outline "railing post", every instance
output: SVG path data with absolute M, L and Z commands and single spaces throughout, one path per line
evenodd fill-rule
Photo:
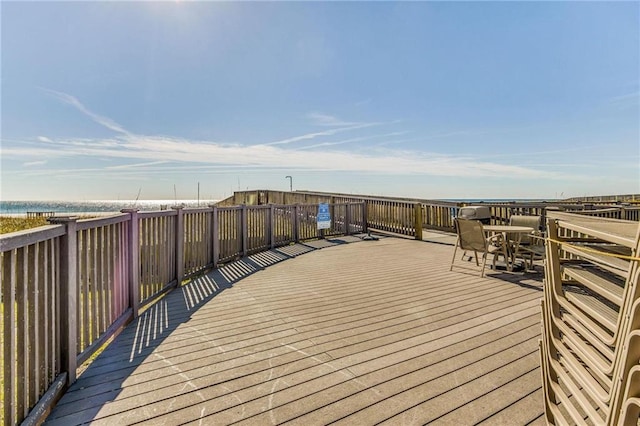
M 299 206 L 296 204 L 293 209 L 294 216 L 293 225 L 293 235 L 295 243 L 299 242 Z
M 415 239 L 420 240 L 422 240 L 422 233 L 423 235 L 422 228 L 423 224 L 422 211 L 422 207 L 421 203 L 416 203 L 414 208 L 415 210 L 414 219 L 415 225 L 414 223 L 415 231 Z
M 62 367 L 67 373 L 67 385 L 71 385 L 76 381 L 77 359 L 77 315 L 78 299 L 77 264 L 77 217 L 54 217 L 49 220 L 51 224 L 63 224 L 66 228 L 66 234 L 61 237 L 60 250 L 60 310 L 61 322 L 60 327 Z
M 348 202 L 345 205 L 345 227 L 346 227 L 345 231 L 345 235 L 350 235 L 351 214 L 351 206 Z
M 128 213 L 130 217 L 128 237 L 128 262 L 129 274 L 128 278 L 129 294 L 129 301 L 133 314 L 133 319 L 137 318 L 139 314 L 140 292 L 140 266 L 139 243 L 139 230 L 138 209 L 122 209 L 121 213 Z
M 213 268 L 217 268 L 218 266 L 220 249 L 219 228 L 218 207 L 215 205 L 212 206 L 213 210 L 212 215 L 213 215 L 212 222 L 212 258 Z
M 368 230 L 368 214 L 367 201 L 363 201 L 362 212 L 362 221 L 363 227 L 362 232 L 367 234 Z
M 241 207 L 241 245 L 242 243 L 241 251 L 243 257 L 247 256 L 247 252 L 248 252 L 247 248 L 248 228 L 247 205 L 244 203 Z
M 270 248 L 273 249 L 275 248 L 275 208 L 274 206 L 271 202 L 269 205 L 269 215 L 268 219 L 269 235 L 269 240 Z
M 176 240 L 176 251 L 175 249 L 176 257 L 175 261 L 176 263 L 176 276 L 177 286 L 180 286 L 184 277 L 184 217 L 183 206 L 176 206 L 172 208 L 177 211 L 176 222 L 175 236 Z

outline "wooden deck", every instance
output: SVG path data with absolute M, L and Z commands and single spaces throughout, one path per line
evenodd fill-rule
M 51 425 L 92 424 L 119 425 L 139 423 L 158 424 L 325 424 L 335 422 L 349 425 L 380 424 L 544 424 L 537 341 L 540 333 L 541 274 L 510 274 L 490 272 L 482 279 L 473 261 L 448 271 L 453 248 L 443 237 L 440 244 L 393 238 L 365 241 L 345 236 L 344 244 L 305 253 L 310 248 L 297 244 L 224 267 L 169 294 L 126 328 L 118 338 L 96 359 L 60 401 L 46 422 Z

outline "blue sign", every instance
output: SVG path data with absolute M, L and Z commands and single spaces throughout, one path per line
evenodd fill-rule
M 331 218 L 329 209 L 329 205 L 326 203 L 320 203 L 318 206 L 317 225 L 317 229 L 331 229 Z

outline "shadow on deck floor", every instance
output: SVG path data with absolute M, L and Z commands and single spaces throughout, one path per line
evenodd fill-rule
M 292 246 L 238 261 L 173 291 L 126 328 L 77 380 L 47 419 L 47 424 L 222 424 L 324 424 L 337 421 L 346 424 L 426 424 L 544 424 L 537 344 L 540 328 L 541 275 L 491 273 L 483 279 L 472 266 L 448 272 L 452 246 L 394 238 L 366 241 L 348 236 L 341 240 L 358 244 L 333 244 L 329 250 L 316 250 L 328 242 Z

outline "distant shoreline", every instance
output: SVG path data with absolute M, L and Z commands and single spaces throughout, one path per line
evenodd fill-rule
M 52 212 L 58 214 L 100 215 L 117 213 L 124 209 L 136 208 L 142 211 L 166 210 L 178 205 L 189 207 L 206 207 L 219 201 L 220 200 L 199 200 L 186 199 L 182 200 L 95 200 L 73 201 L 52 201 L 42 200 L 20 201 L 0 201 L 0 215 L 25 215 L 29 212 Z

